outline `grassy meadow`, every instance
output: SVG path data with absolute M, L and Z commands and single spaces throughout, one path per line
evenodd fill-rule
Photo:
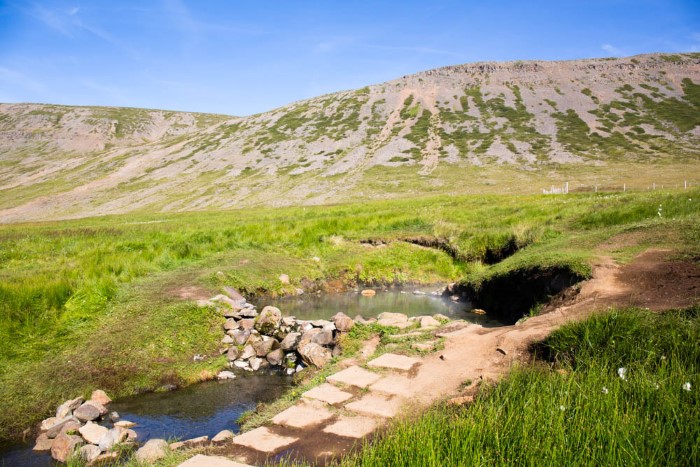
M 186 384 L 209 378 L 225 364 L 222 356 L 193 363 L 194 354 L 216 355 L 222 318 L 210 309 L 197 307 L 193 300 L 183 300 L 180 295 L 190 286 L 206 296 L 217 294 L 223 285 L 234 286 L 248 296 L 293 293 L 297 286 L 304 289 L 345 287 L 360 284 L 469 281 L 476 283 L 510 271 L 539 267 L 565 267 L 585 277 L 595 256 L 604 252 L 623 262 L 650 245 L 674 248 L 678 255 L 700 255 L 700 189 L 635 193 L 590 193 L 561 196 L 438 196 L 407 200 L 377 201 L 328 206 L 188 213 L 111 216 L 70 221 L 0 225 L 0 438 L 12 436 L 48 414 L 63 400 L 99 387 L 116 396 L 157 389 L 166 384 Z M 518 252 L 495 265 L 484 264 L 489 254 L 517 244 Z M 451 255 L 438 248 L 426 248 L 403 240 L 434 238 L 450 246 Z M 607 240 L 619 236 L 632 239 L 620 246 Z M 278 278 L 281 273 L 290 275 L 291 284 L 283 285 Z
M 395 423 L 387 432 L 341 462 L 343 466 L 376 466 L 393 465 L 416 466 L 511 465 L 697 465 L 700 460 L 700 417 L 698 389 L 700 382 L 700 306 L 688 310 L 672 311 L 660 315 L 644 310 L 617 310 L 562 327 L 543 342 L 533 365 L 515 369 L 500 383 L 482 388 L 474 402 L 467 407 L 436 406 L 418 418 Z

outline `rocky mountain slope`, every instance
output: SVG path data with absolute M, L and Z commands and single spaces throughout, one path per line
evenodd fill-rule
M 65 218 L 136 211 L 168 211 L 265 205 L 314 204 L 354 199 L 448 192 L 536 192 L 553 181 L 576 179 L 580 185 L 631 178 L 642 183 L 664 177 L 678 178 L 700 173 L 700 53 L 669 55 L 656 54 L 617 59 L 597 59 L 555 62 L 533 61 L 464 64 L 436 69 L 355 90 L 326 95 L 253 116 L 238 117 L 124 108 L 78 107 L 31 104 L 0 104 L 0 222 Z

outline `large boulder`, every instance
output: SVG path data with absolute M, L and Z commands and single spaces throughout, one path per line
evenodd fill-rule
M 227 352 L 227 360 L 232 361 L 233 361 L 239 358 L 242 352 L 239 348 L 234 346 L 235 347 L 230 347 Z
M 134 454 L 135 459 L 140 462 L 149 464 L 165 457 L 170 448 L 166 440 L 160 439 L 151 439 Z
M 109 431 L 109 429 L 92 422 L 88 422 L 78 430 L 82 436 L 88 443 L 97 445 L 100 441 L 104 435 L 106 435 Z
M 278 366 L 282 364 L 284 359 L 284 353 L 283 349 L 279 348 L 272 351 L 266 355 L 266 358 L 269 363 L 274 366 Z
M 302 335 L 301 333 L 297 332 L 291 332 L 284 338 L 280 344 L 280 347 L 284 350 L 292 350 L 296 349 Z
M 264 307 L 259 316 L 255 325 L 255 329 L 263 335 L 272 335 L 279 326 L 282 320 L 282 316 L 281 312 L 278 308 L 270 306 Z
M 252 318 L 247 318 L 239 321 L 240 328 L 244 330 L 248 331 L 252 330 L 255 326 L 255 320 Z
M 98 389 L 94 391 L 93 391 L 91 395 L 90 400 L 98 403 L 104 406 L 112 402 L 112 399 L 102 390 Z
M 235 320 L 236 319 L 230 318 L 225 321 L 223 328 L 226 332 L 227 331 L 240 328 L 239 327 L 239 323 Z
M 108 410 L 101 404 L 97 402 L 93 401 L 88 401 L 84 403 L 74 411 L 74 416 L 83 422 L 92 421 L 108 413 Z
M 243 349 L 239 359 L 241 359 L 245 360 L 256 356 L 256 352 L 252 345 L 246 345 Z
M 73 411 L 77 409 L 84 401 L 84 397 L 79 397 L 74 399 L 66 401 L 57 408 L 56 414 L 56 418 L 61 419 L 65 418 L 66 416 L 71 415 Z
M 234 340 L 236 345 L 244 345 L 248 339 L 250 335 L 250 331 L 239 329 L 235 330 L 234 330 L 231 336 Z
M 253 346 L 256 351 L 256 355 L 259 357 L 264 357 L 273 350 L 277 350 L 280 346 L 279 342 L 275 339 L 271 338 L 270 339 L 262 340 Z
M 54 438 L 61 433 L 66 433 L 72 430 L 77 431 L 78 428 L 80 428 L 81 424 L 76 418 L 71 415 L 66 417 L 59 423 L 53 426 L 48 430 L 46 431 L 46 435 L 50 438 Z
M 332 356 L 330 351 L 324 347 L 314 342 L 310 342 L 299 346 L 298 351 L 301 356 L 303 361 L 308 365 L 312 365 L 321 368 L 327 364 L 331 360 Z
M 84 444 L 83 440 L 80 436 L 63 434 L 59 434 L 54 440 L 51 447 L 51 455 L 54 460 L 65 463 L 74 451 L 76 449 Z
M 351 330 L 354 325 L 354 321 L 348 316 L 342 312 L 337 312 L 331 319 L 331 321 L 339 332 L 347 332 Z

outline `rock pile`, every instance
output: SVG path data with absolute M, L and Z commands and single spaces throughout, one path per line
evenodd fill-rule
M 77 451 L 78 456 L 88 463 L 106 461 L 116 458 L 114 454 L 110 452 L 117 444 L 136 444 L 137 434 L 129 428 L 135 424 L 127 421 L 120 421 L 117 413 L 113 412 L 107 417 L 109 412 L 106 406 L 112 401 L 103 390 L 95 390 L 87 402 L 81 397 L 66 401 L 57 408 L 55 417 L 51 417 L 41 422 L 39 435 L 34 448 L 35 451 L 50 451 L 52 458 L 60 462 L 65 462 Z
M 225 288 L 228 295 L 217 295 L 207 302 L 219 309 L 225 321 L 223 325 L 224 336 L 221 342 L 223 346 L 221 352 L 226 354 L 231 368 L 237 368 L 249 371 L 254 371 L 270 366 L 283 366 L 289 374 L 300 371 L 306 366 L 324 367 L 332 357 L 339 354 L 340 350 L 338 343 L 341 334 L 350 330 L 355 324 L 351 318 L 340 312 L 328 320 L 297 320 L 294 316 L 284 317 L 277 307 L 267 306 L 260 312 L 241 295 L 231 288 Z M 234 377 L 231 372 L 220 372 L 218 378 L 223 379 Z

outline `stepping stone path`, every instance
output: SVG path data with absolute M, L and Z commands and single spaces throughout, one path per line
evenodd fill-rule
M 272 424 L 235 436 L 232 441 L 236 447 L 233 453 L 251 463 L 263 462 L 270 456 L 283 456 L 297 452 L 315 453 L 316 459 L 306 457 L 306 461 L 330 460 L 333 450 L 328 446 L 335 446 L 335 452 L 345 451 L 359 440 L 372 433 L 398 414 L 403 406 L 410 402 L 419 388 L 412 387 L 412 378 L 422 365 L 420 359 L 388 353 L 366 363 L 370 370 L 355 365 L 338 372 L 326 378 L 327 382 L 304 393 L 298 403 L 273 417 Z M 213 465 L 215 464 L 194 464 L 190 465 Z

